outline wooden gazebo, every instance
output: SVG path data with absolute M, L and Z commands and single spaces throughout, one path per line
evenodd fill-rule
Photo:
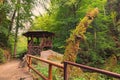
M 28 52 L 26 53 L 31 54 L 40 54 L 41 51 L 45 48 L 52 48 L 52 40 L 55 34 L 51 32 L 45 31 L 29 31 L 23 34 L 26 38 L 27 36 L 28 44 Z

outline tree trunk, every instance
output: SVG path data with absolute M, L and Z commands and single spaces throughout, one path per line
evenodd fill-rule
M 98 8 L 96 8 L 94 9 L 87 13 L 87 14 L 81 21 L 77 27 L 76 25 L 76 28 L 72 33 L 70 36 L 71 37 L 67 39 L 67 43 L 64 55 L 64 59 L 63 57 L 64 60 L 62 61 L 68 61 L 75 62 L 77 57 L 78 52 L 80 43 L 80 41 L 85 39 L 84 33 L 85 33 L 88 26 L 94 19 L 97 15 L 98 13 Z M 71 75 L 73 75 L 72 72 L 71 72 L 73 69 L 73 67 L 69 66 L 68 69 L 68 73 L 71 73 Z
M 16 25 L 15 37 L 14 48 L 14 57 L 16 57 L 17 48 L 17 44 L 18 34 L 18 25 Z M 18 21 L 17 20 L 17 22 L 18 22 Z
M 15 17 L 16 13 L 16 9 L 15 9 L 12 16 L 10 24 L 8 31 L 7 39 L 8 38 L 9 40 L 9 36 L 12 29 Z
M 80 40 L 84 40 L 85 38 L 84 33 L 85 33 L 88 26 L 93 20 L 94 18 L 98 13 L 98 9 L 96 7 L 95 9 L 87 13 L 87 15 L 83 18 L 79 24 L 70 36 L 71 37 L 67 39 L 67 44 L 64 55 L 64 61 L 67 61 L 65 60 L 75 62 L 76 61 L 76 57 L 79 49 Z
M 19 13 L 20 7 L 18 5 L 17 10 L 17 18 L 16 25 L 15 36 L 14 49 L 14 57 L 16 57 L 17 45 L 18 35 L 19 23 L 20 25 L 19 20 Z M 18 0 L 17 3 L 18 4 L 20 4 L 20 0 Z

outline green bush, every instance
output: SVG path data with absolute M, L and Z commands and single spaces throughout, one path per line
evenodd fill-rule
M 74 78 L 76 79 L 72 79 L 75 80 L 87 80 L 84 78 Z
M 0 48 L 0 63 L 4 63 L 5 61 L 4 53 L 3 49 Z

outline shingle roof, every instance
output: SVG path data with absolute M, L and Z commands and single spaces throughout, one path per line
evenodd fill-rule
M 25 33 L 23 33 L 24 36 L 29 37 L 51 37 L 55 36 L 55 34 L 51 32 L 45 31 L 29 31 Z

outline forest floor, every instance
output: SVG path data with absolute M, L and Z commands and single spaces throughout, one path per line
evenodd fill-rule
M 0 80 L 33 80 L 32 76 L 30 75 L 26 68 L 19 68 L 20 60 L 13 60 L 8 62 L 4 64 L 1 64 L 0 67 Z

